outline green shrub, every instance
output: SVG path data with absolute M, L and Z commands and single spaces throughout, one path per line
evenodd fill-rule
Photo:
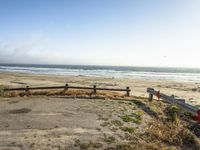
M 121 127 L 121 131 L 122 130 L 129 133 L 134 133 L 135 132 L 135 128 L 131 127 Z
M 179 124 L 180 120 L 179 118 L 180 110 L 178 106 L 176 105 L 172 105 L 168 107 L 167 110 L 167 115 L 170 120 L 176 124 Z
M 122 120 L 125 122 L 132 122 L 137 124 L 141 124 L 142 120 L 141 114 L 139 113 L 134 113 L 131 115 L 127 115 L 121 116 Z

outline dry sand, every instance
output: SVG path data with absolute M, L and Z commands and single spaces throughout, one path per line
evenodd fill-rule
M 200 83 L 188 82 L 180 82 L 161 80 L 141 80 L 137 79 L 119 78 L 94 77 L 82 76 L 72 76 L 50 75 L 39 75 L 33 74 L 17 73 L 13 73 L 1 72 L 0 75 L 0 85 L 5 85 L 11 87 L 24 87 L 28 85 L 29 86 L 42 86 L 59 85 L 63 85 L 67 83 L 70 85 L 87 86 L 92 86 L 96 83 L 97 87 L 124 88 L 128 85 L 131 89 L 131 95 L 140 96 L 147 96 L 146 89 L 149 87 L 156 88 L 154 89 L 159 90 L 163 93 L 170 95 L 174 95 L 180 98 L 186 99 L 187 102 L 192 104 L 195 105 L 200 105 Z

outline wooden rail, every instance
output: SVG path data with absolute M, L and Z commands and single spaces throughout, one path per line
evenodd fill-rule
M 196 107 L 188 104 L 185 101 L 185 99 L 175 99 L 174 95 L 170 96 L 166 95 L 162 93 L 159 92 L 161 91 L 157 91 L 152 88 L 147 88 L 147 92 L 149 93 L 149 101 L 152 101 L 153 100 L 153 96 L 158 96 L 156 97 L 160 98 L 169 103 L 178 105 L 179 106 L 183 109 L 193 114 L 194 115 L 198 115 L 196 116 L 196 120 L 199 124 L 200 122 L 200 112 L 199 108 Z
M 122 89 L 106 88 L 97 88 L 97 86 L 95 85 L 92 87 L 84 87 L 74 86 L 70 86 L 67 84 L 64 85 L 66 86 L 58 86 L 42 87 L 31 87 L 27 86 L 23 88 L 12 88 L 4 89 L 4 91 L 26 91 L 35 90 L 54 89 L 62 89 L 66 90 L 71 89 L 80 89 L 89 90 L 93 90 L 94 94 L 98 93 L 97 92 L 97 90 L 115 91 L 124 91 L 126 92 L 126 96 L 130 96 L 130 93 L 131 91 L 129 87 L 126 87 L 126 89 Z
M 185 100 L 183 99 L 175 99 L 173 95 L 172 96 L 168 96 L 162 93 L 160 93 L 160 98 L 167 102 L 172 104 L 176 104 L 180 106 L 194 114 L 196 114 L 196 113 L 198 109 L 198 108 L 193 106 L 186 103 L 185 104 Z M 149 93 L 149 100 L 151 101 L 153 100 L 153 96 L 157 96 L 157 93 L 160 91 L 156 91 L 152 88 L 147 88 L 147 92 Z

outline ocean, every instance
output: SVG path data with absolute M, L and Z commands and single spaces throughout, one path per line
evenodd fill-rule
M 110 77 L 119 78 L 131 78 L 135 79 L 156 80 L 170 80 L 177 81 L 190 82 L 194 82 L 199 83 L 200 81 L 200 69 L 188 68 L 177 68 L 155 67 L 133 67 L 111 66 L 97 66 L 75 65 L 42 65 L 10 64 L 0 64 L 0 72 L 15 72 L 24 73 L 39 74 L 60 75 L 84 76 Z

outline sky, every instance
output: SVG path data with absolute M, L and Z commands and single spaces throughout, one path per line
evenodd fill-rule
M 142 66 L 189 67 L 196 68 L 200 68 L 200 1 L 198 0 L 0 0 L 0 63 L 40 64 L 63 64 L 86 65 Z

